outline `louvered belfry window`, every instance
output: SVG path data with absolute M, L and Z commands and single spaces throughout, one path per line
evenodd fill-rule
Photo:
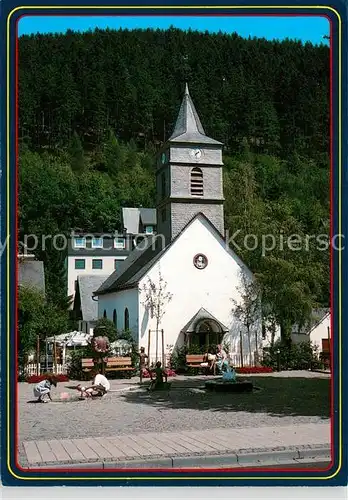
M 190 178 L 191 183 L 190 185 L 191 195 L 196 196 L 203 196 L 203 173 L 201 169 L 197 167 L 194 167 L 191 171 L 191 180 Z

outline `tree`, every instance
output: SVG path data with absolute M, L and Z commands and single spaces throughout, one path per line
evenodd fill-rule
M 66 332 L 68 327 L 68 312 L 61 310 L 54 304 L 46 300 L 43 293 L 32 287 L 25 285 L 19 285 L 18 316 L 18 340 L 19 347 L 18 354 L 20 367 L 25 365 L 28 354 L 35 349 L 38 335 L 42 341 L 46 338 Z
M 162 275 L 159 269 L 157 282 L 153 281 L 150 277 L 147 278 L 147 282 L 143 284 L 141 291 L 144 295 L 144 300 L 141 302 L 148 311 L 151 319 L 155 318 L 156 322 L 156 362 L 158 359 L 158 334 L 162 319 L 166 311 L 166 307 L 172 298 L 172 294 L 166 290 L 167 284 Z
M 93 334 L 94 337 L 100 336 L 104 336 L 108 337 L 110 343 L 114 342 L 118 337 L 118 333 L 116 329 L 115 324 L 110 320 L 106 318 L 100 318 L 96 323 Z
M 84 152 L 81 141 L 78 135 L 75 130 L 71 139 L 68 151 L 70 157 L 71 167 L 74 172 L 79 173 L 84 172 L 86 165 L 86 160 L 84 154 Z
M 240 294 L 240 300 L 231 299 L 234 305 L 233 316 L 245 327 L 247 335 L 250 360 L 250 365 L 252 361 L 251 336 L 253 327 L 256 325 L 255 332 L 255 350 L 258 355 L 258 331 L 256 323 L 260 320 L 261 312 L 260 290 L 257 281 L 247 277 L 245 271 L 240 271 L 240 284 L 237 288 Z

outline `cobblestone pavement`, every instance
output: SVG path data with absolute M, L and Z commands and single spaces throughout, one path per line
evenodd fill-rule
M 303 424 L 324 424 L 329 422 L 327 413 L 321 411 L 321 398 L 326 396 L 326 387 L 313 396 L 313 401 L 318 401 L 316 408 L 295 390 L 295 396 L 301 400 L 293 402 L 293 395 L 288 396 L 283 389 L 277 389 L 282 384 L 290 384 L 283 377 L 289 377 L 291 372 L 278 373 L 279 382 L 272 380 L 273 394 L 277 394 L 277 402 L 273 401 L 266 386 L 260 397 L 256 394 L 220 394 L 205 392 L 202 388 L 208 377 L 187 377 L 179 376 L 172 379 L 172 388 L 170 392 L 159 392 L 151 393 L 140 387 L 137 378 L 111 381 L 111 390 L 103 399 L 78 401 L 74 390 L 66 387 L 79 383 L 75 381 L 60 384 L 52 391 L 53 403 L 39 404 L 33 402 L 33 386 L 25 383 L 19 383 L 19 429 L 20 457 L 24 454 L 23 442 L 68 439 L 83 439 L 87 436 L 94 438 L 147 433 L 200 431 L 215 429 L 237 429 L 291 426 Z M 307 378 L 316 377 L 319 385 L 325 384 L 326 374 L 306 372 L 299 372 L 291 375 L 298 379 L 293 383 L 310 384 L 311 390 L 317 387 L 316 381 L 306 381 Z M 72 399 L 66 403 L 60 400 L 61 392 L 68 392 Z M 262 378 L 258 378 L 258 383 L 262 386 Z

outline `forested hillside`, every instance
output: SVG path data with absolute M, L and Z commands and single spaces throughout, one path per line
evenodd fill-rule
M 239 244 L 241 256 L 259 277 L 273 314 L 284 324 L 304 320 L 313 306 L 329 304 L 329 253 L 312 238 L 329 233 L 329 47 L 290 41 L 274 42 L 258 39 L 246 40 L 234 35 L 199 33 L 171 29 L 167 31 L 102 31 L 21 37 L 19 43 L 20 202 L 20 234 L 67 234 L 72 227 L 92 231 L 120 229 L 120 206 L 155 206 L 155 181 L 154 158 L 158 149 L 171 132 L 177 115 L 186 81 L 207 135 L 224 142 L 224 182 L 226 227 L 231 235 L 240 229 L 235 241 Z M 63 289 L 63 254 L 48 248 L 35 252 L 46 262 L 49 294 L 56 298 Z M 246 234 L 253 234 L 261 241 L 262 235 L 273 234 L 277 240 L 276 248 L 262 256 L 261 247 L 249 251 L 243 244 Z M 309 243 L 294 251 L 277 243 L 281 234 L 284 240 L 294 233 L 306 241 L 306 235 L 313 236 Z

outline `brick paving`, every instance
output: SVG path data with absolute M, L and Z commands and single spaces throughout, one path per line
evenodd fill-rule
M 23 443 L 26 461 L 29 467 L 56 464 L 112 461 L 114 462 L 133 459 L 144 459 L 160 457 L 187 456 L 207 454 L 237 453 L 243 450 L 253 451 L 264 449 L 269 450 L 301 447 L 305 445 L 308 447 L 329 446 L 330 440 L 330 425 L 326 423 L 307 424 L 283 426 L 275 428 L 271 427 L 227 429 L 218 428 L 201 431 L 186 431 L 178 432 L 126 434 L 108 437 L 52 440 L 42 441 L 28 441 Z

